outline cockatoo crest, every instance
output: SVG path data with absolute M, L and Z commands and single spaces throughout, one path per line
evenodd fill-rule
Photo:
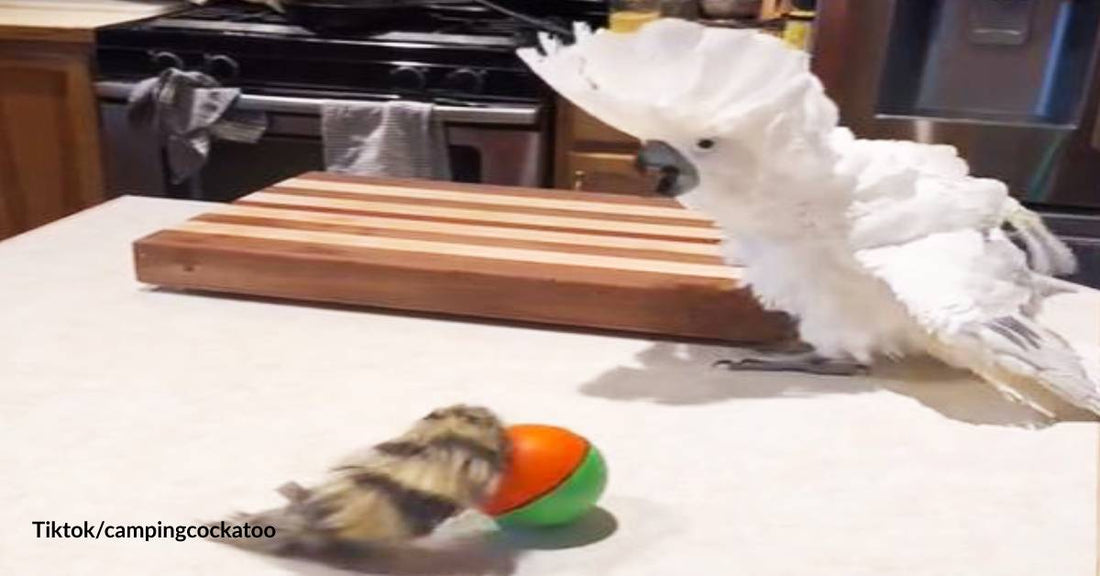
M 640 34 L 620 34 L 602 30 L 593 33 L 579 25 L 575 44 L 566 47 L 548 35 L 541 36 L 541 48 L 520 49 L 519 56 L 550 85 L 579 107 L 617 129 L 643 140 L 666 137 L 671 133 L 696 134 L 724 134 L 748 117 L 774 117 L 807 105 L 805 121 L 824 130 L 831 130 L 838 120 L 835 105 L 823 96 L 804 103 L 806 92 L 820 92 L 820 83 L 809 71 L 808 57 L 800 51 L 775 49 L 783 42 L 767 35 L 708 28 L 677 19 L 664 19 L 648 24 Z

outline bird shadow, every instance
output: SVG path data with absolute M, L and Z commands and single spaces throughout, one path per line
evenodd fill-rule
M 636 355 L 638 365 L 617 367 L 580 386 L 580 391 L 587 395 L 620 401 L 645 401 L 672 406 L 705 404 L 742 399 L 777 398 L 802 398 L 835 394 L 862 394 L 887 391 L 906 396 L 952 420 L 973 424 L 1029 428 L 1045 427 L 1053 423 L 1051 419 L 1032 409 L 1010 400 L 966 371 L 955 369 L 929 358 L 908 359 L 897 362 L 882 362 L 873 366 L 869 374 L 857 376 L 825 376 L 791 372 L 732 371 L 712 367 L 715 361 L 731 357 L 731 348 L 712 345 L 658 342 Z
M 580 390 L 587 395 L 619 400 L 650 401 L 661 404 L 676 405 L 695 405 L 737 399 L 780 397 L 802 397 L 833 393 L 860 393 L 873 391 L 874 387 L 862 379 L 775 372 L 741 372 L 710 368 L 714 362 L 729 357 L 729 349 L 712 345 L 657 342 L 635 356 L 640 366 L 619 366 L 582 385 Z
M 519 557 L 532 550 L 562 550 L 586 546 L 608 538 L 618 530 L 618 520 L 605 509 L 597 507 L 578 520 L 562 527 L 521 529 L 497 529 L 484 517 L 472 514 L 466 520 L 460 519 L 450 527 L 441 528 L 442 536 L 410 543 L 350 549 L 339 549 L 305 555 L 268 557 L 274 562 L 294 573 L 304 576 L 325 576 L 350 573 L 386 576 L 506 576 L 514 575 Z

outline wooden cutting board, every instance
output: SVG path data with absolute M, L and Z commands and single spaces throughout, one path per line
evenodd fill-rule
M 730 341 L 769 341 L 785 336 L 789 325 L 783 315 L 763 312 L 739 282 L 739 270 L 722 263 L 718 249 L 720 234 L 711 222 L 668 199 L 422 181 L 378 179 L 310 172 L 282 182 L 135 242 L 136 271 L 139 281 L 168 287 L 323 302 L 366 305 L 384 308 Z

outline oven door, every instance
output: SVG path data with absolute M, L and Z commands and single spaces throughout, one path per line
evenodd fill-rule
M 238 99 L 237 106 L 243 109 L 265 111 L 268 115 L 269 127 L 262 139 L 254 145 L 215 140 L 205 166 L 196 177 L 177 185 L 171 184 L 159 139 L 155 133 L 132 125 L 127 119 L 126 102 L 133 87 L 132 83 L 103 81 L 95 84 L 99 100 L 107 169 L 107 189 L 110 196 L 130 194 L 227 201 L 307 171 L 324 170 L 323 150 L 320 128 L 321 99 L 245 94 Z M 444 124 L 455 181 L 534 187 L 546 185 L 548 175 L 548 142 L 543 111 L 539 105 L 508 104 L 477 106 L 436 106 L 436 115 Z

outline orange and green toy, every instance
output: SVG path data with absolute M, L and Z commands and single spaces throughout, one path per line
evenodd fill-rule
M 496 492 L 483 509 L 503 527 L 544 527 L 562 525 L 578 519 L 591 509 L 604 490 L 607 480 L 607 469 L 601 454 L 588 440 L 568 430 L 553 426 L 528 424 L 509 427 L 507 431 L 512 447 L 510 463 Z

